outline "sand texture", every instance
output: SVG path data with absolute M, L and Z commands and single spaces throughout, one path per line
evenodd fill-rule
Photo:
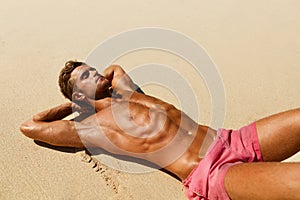
M 82 0 L 40 1 L 35 0 L 15 1 L 2 1 L 0 8 L 0 24 L 1 108 L 0 131 L 1 135 L 0 172 L 0 199 L 120 199 L 124 200 L 153 199 L 185 199 L 183 188 L 180 182 L 161 171 L 139 174 L 133 174 L 117 171 L 97 162 L 96 158 L 90 158 L 80 149 L 54 149 L 39 145 L 22 135 L 19 129 L 20 124 L 36 113 L 67 101 L 59 93 L 57 81 L 58 72 L 67 60 L 72 59 L 84 60 L 95 47 L 106 39 L 121 32 L 141 27 L 159 27 L 175 30 L 193 39 L 205 49 L 215 64 L 223 81 L 226 97 L 226 114 L 223 126 L 227 128 L 238 128 L 253 121 L 277 112 L 299 107 L 300 103 L 300 37 L 300 2 L 296 0 L 252 1 L 224 0 L 206 1 L 199 0 L 185 1 L 176 0 L 146 1 L 131 0 L 125 1 Z M 115 62 L 120 64 L 128 71 L 145 63 L 159 63 L 167 65 L 179 71 L 182 76 L 189 80 L 199 101 L 201 116 L 196 120 L 203 124 L 209 124 L 211 115 L 211 102 L 209 93 L 203 79 L 195 74 L 190 64 L 181 58 L 167 52 L 152 50 L 140 50 L 118 58 Z M 164 87 L 149 84 L 143 87 L 146 93 L 159 97 L 180 107 L 179 101 Z M 300 161 L 299 153 L 290 161 Z

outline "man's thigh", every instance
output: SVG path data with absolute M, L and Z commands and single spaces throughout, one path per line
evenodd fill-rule
M 230 198 L 234 200 L 237 199 L 253 199 L 257 200 L 262 199 L 300 199 L 300 163 L 294 163 L 264 162 L 263 163 L 249 163 L 237 164 L 230 168 L 225 176 L 225 187 L 226 191 Z
M 288 111 L 271 116 L 257 121 L 256 126 L 260 145 L 262 154 L 264 161 L 281 161 L 291 156 L 296 153 L 300 150 L 300 109 L 296 109 L 294 110 Z

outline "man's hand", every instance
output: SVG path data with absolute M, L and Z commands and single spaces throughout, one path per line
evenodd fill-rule
M 131 79 L 122 68 L 120 65 L 111 65 L 103 71 L 103 76 L 109 80 L 113 89 L 114 90 L 116 91 L 120 89 L 124 90 L 135 91 L 137 88 L 133 81 Z
M 73 112 L 77 112 L 81 115 L 83 114 L 87 114 L 92 112 L 95 110 L 89 105 L 85 105 L 81 104 L 80 106 L 80 104 L 72 103 L 72 108 Z

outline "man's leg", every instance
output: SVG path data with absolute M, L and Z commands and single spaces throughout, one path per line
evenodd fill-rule
M 277 114 L 257 121 L 256 126 L 263 159 L 266 162 L 262 163 L 247 163 L 235 165 L 229 169 L 225 177 L 225 187 L 228 194 L 232 199 L 300 199 L 300 163 L 287 163 L 271 162 L 274 161 L 281 161 L 300 151 L 300 109 L 293 110 Z
M 276 200 L 277 199 L 300 199 L 300 163 L 290 163 L 268 162 L 262 162 L 260 163 L 249 163 L 239 164 L 235 165 L 229 169 L 225 177 L 225 185 L 226 191 L 230 198 L 234 200 L 236 199 L 238 200 L 242 199 L 244 200 L 249 199 L 253 200 L 268 199 Z
M 256 126 L 257 124 L 257 131 L 263 159 L 265 161 L 281 161 L 291 156 L 300 151 L 300 109 L 293 110 L 277 114 L 257 121 Z

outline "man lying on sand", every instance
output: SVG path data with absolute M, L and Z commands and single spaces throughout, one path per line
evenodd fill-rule
M 173 173 L 182 180 L 188 199 L 300 199 L 300 163 L 283 163 L 279 162 L 300 151 L 300 108 L 271 116 L 257 121 L 238 130 L 230 130 L 220 129 L 216 131 L 206 126 L 200 125 L 172 105 L 161 100 L 135 91 L 137 87 L 120 66 L 114 65 L 107 68 L 101 76 L 95 69 L 83 63 L 69 60 L 60 74 L 59 81 L 62 93 L 73 102 L 67 103 L 34 115 L 33 118 L 22 124 L 20 128 L 25 135 L 35 140 L 41 141 L 58 146 L 87 147 L 97 147 L 102 148 L 112 153 L 145 159 L 158 165 Z M 72 107 L 83 112 L 75 121 L 61 120 L 72 113 Z M 211 144 L 204 157 L 200 157 L 199 153 L 207 143 Z M 89 106 L 93 107 L 95 113 L 91 115 L 84 115 L 85 111 Z

